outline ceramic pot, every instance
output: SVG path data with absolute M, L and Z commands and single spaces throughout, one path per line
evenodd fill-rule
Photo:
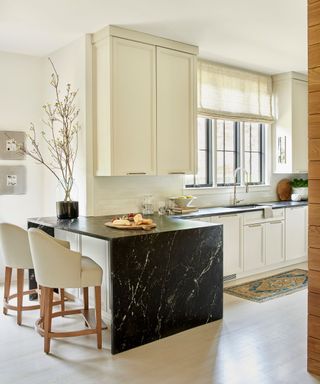
M 307 200 L 308 198 L 308 187 L 301 187 L 297 188 L 293 188 L 292 191 L 293 194 L 299 194 L 301 196 L 301 200 Z

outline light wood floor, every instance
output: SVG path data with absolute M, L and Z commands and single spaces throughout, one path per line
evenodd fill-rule
M 120 384 L 208 384 L 266 384 L 296 384 L 319 383 L 320 379 L 306 373 L 306 305 L 307 291 L 305 290 L 260 304 L 225 295 L 224 320 L 199 327 L 112 357 L 109 348 L 109 334 L 105 333 L 103 351 L 96 350 L 95 336 L 52 341 L 51 355 L 46 355 L 42 352 L 43 340 L 33 329 L 33 323 L 37 316 L 37 312 L 30 312 L 24 315 L 23 320 L 24 325 L 20 327 L 16 326 L 14 317 L 0 315 L 0 384 L 7 384 L 48 384 L 93 384 L 97 383 Z M 77 319 L 65 318 L 63 322 L 69 325 L 82 325 Z M 0 292 L 2 297 L 2 286 Z

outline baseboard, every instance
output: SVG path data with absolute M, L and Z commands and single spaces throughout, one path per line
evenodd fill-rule
M 308 260 L 307 256 L 306 256 L 292 260 L 287 260 L 287 261 L 272 265 L 265 266 L 261 268 L 245 272 L 237 273 L 236 275 L 236 279 L 246 278 L 247 277 L 254 275 L 284 268 L 307 262 Z

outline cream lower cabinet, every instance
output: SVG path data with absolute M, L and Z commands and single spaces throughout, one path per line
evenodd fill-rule
M 285 265 L 294 264 L 295 259 L 299 262 L 306 260 L 307 252 L 307 220 L 308 210 L 307 206 L 302 206 L 283 209 L 273 209 L 273 218 L 264 218 L 263 210 L 234 214 L 199 218 L 196 220 L 223 224 L 223 273 L 224 277 L 236 274 L 239 275 L 243 274 L 247 275 L 256 273 L 260 270 L 264 271 L 273 269 Z
M 244 226 L 244 234 L 243 232 L 244 240 L 244 272 L 260 268 L 261 267 L 280 263 L 284 261 L 284 223 L 282 219 L 278 221 L 271 221 L 269 222 L 252 224 Z
M 306 257 L 307 251 L 307 235 L 306 231 L 307 221 L 307 207 L 292 207 L 286 209 L 285 214 L 285 222 L 286 226 L 285 235 L 286 240 L 285 247 L 285 256 L 286 260 L 292 260 L 297 259 L 302 257 Z
M 278 221 L 267 222 L 265 225 L 265 238 L 266 236 L 265 245 L 265 253 L 266 265 L 270 265 L 280 263 L 284 261 L 284 220 Z
M 243 268 L 241 246 L 240 226 L 241 222 L 241 215 L 235 214 L 237 215 L 232 215 L 216 216 L 212 217 L 212 222 L 215 223 L 223 224 L 223 275 L 228 276 L 242 272 Z
M 243 226 L 243 244 L 244 266 L 244 270 L 245 272 L 263 267 L 265 264 L 265 225 L 262 223 L 256 223 Z

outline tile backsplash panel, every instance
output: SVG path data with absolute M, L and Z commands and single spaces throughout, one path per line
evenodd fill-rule
M 169 197 L 184 194 L 188 194 L 198 196 L 193 205 L 200 207 L 230 205 L 232 201 L 233 189 L 229 188 L 227 192 L 219 191 L 211 191 L 208 189 L 204 191 L 200 191 L 195 189 L 184 190 L 184 176 L 171 175 L 169 176 L 134 176 L 112 177 L 94 177 L 94 215 L 103 215 L 141 211 L 141 205 L 144 195 L 152 193 L 155 209 L 157 209 L 157 203 L 164 200 Z M 239 190 L 237 192 L 237 198 L 243 199 L 242 204 L 254 202 L 264 202 L 277 200 L 276 189 L 277 183 L 284 178 L 307 178 L 306 174 L 287 175 L 283 174 L 272 174 L 270 187 L 264 188 L 260 190 L 253 190 L 253 187 L 249 188 L 249 194 Z
M 101 215 L 132 212 L 140 211 L 143 196 L 149 194 L 153 195 L 153 201 L 156 208 L 159 201 L 163 201 L 167 197 L 179 195 L 182 193 L 184 177 L 180 175 L 172 175 L 168 176 L 132 176 L 110 177 L 94 177 L 94 215 Z

